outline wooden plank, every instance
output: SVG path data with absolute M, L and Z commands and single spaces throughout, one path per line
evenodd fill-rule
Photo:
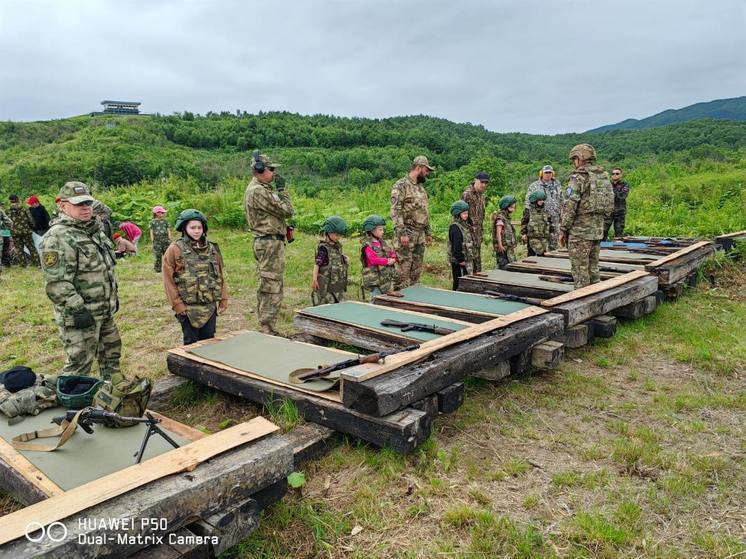
M 569 293 L 543 301 L 541 306 L 548 307 L 552 307 L 569 301 L 573 301 L 581 298 L 590 295 L 627 283 L 641 277 L 650 276 L 647 272 L 639 270 L 606 280 L 577 289 Z
M 431 304 L 405 300 L 395 297 L 385 295 L 375 297 L 373 302 L 377 305 L 386 306 L 399 309 L 424 312 L 451 319 L 455 319 L 475 323 L 481 323 L 500 315 L 471 310 L 464 310 L 459 308 L 443 306 L 435 306 Z M 487 297 L 489 295 L 473 294 Z
M 304 314 L 296 314 L 294 318 L 294 325 L 297 331 L 318 338 L 337 342 L 374 352 L 378 351 L 398 348 L 417 343 L 423 343 L 419 340 L 411 337 L 407 333 L 395 331 L 384 331 L 336 321 Z
M 713 244 L 709 241 L 700 241 L 662 258 L 654 261 L 646 265 L 645 268 L 649 271 L 659 267 L 667 263 L 678 259 L 688 254 L 701 248 Z
M 0 458 L 5 462 L 18 474 L 45 496 L 50 497 L 63 494 L 65 492 L 58 486 L 19 452 L 8 443 L 4 439 L 0 438 Z
M 744 231 L 739 231 L 726 234 L 720 235 L 717 237 L 718 239 L 725 238 L 731 238 L 746 237 L 746 230 L 742 230 Z
M 33 521 L 44 526 L 75 514 L 105 501 L 163 477 L 180 472 L 193 470 L 199 464 L 221 453 L 278 430 L 278 427 L 261 416 L 215 434 L 109 475 L 95 481 L 53 496 L 46 500 L 5 516 L 0 527 L 0 545 L 24 536 L 27 525 Z
M 196 441 L 209 435 L 199 430 L 174 420 L 157 412 L 152 410 L 148 410 L 153 416 L 155 418 L 160 420 L 160 426 L 175 434 L 183 437 L 191 441 Z
M 561 295 L 572 290 L 572 284 L 561 283 L 557 283 L 539 279 L 539 275 L 525 273 L 520 275 L 536 278 L 537 285 L 520 285 L 516 282 L 507 282 L 491 280 L 477 276 L 464 276 L 460 278 L 459 285 L 459 291 L 463 291 L 473 293 L 485 293 L 489 291 L 495 291 L 506 294 L 539 299 L 546 299 Z
M 383 365 L 371 365 L 364 368 L 356 367 L 342 371 L 340 375 L 343 381 L 342 393 L 344 398 L 344 382 L 361 382 L 389 372 L 408 364 L 424 359 L 437 351 L 462 342 L 467 341 L 482 335 L 528 318 L 541 315 L 547 311 L 538 307 L 531 307 L 506 315 L 502 316 L 486 322 L 468 327 L 463 330 L 421 344 L 419 349 L 390 356 Z

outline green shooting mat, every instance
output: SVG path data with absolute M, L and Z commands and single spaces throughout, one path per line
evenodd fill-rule
M 188 346 L 184 348 L 187 352 L 211 361 L 217 362 L 250 374 L 269 379 L 275 382 L 296 389 L 301 388 L 315 392 L 322 392 L 331 389 L 330 381 L 318 380 L 311 380 L 300 385 L 289 382 L 289 374 L 297 369 L 322 367 L 356 357 L 353 353 L 313 345 L 251 331 L 195 347 Z M 338 378 L 338 372 L 330 374 L 330 378 Z
M 473 294 L 464 292 L 425 287 L 417 285 L 408 287 L 399 292 L 403 295 L 402 300 L 431 305 L 481 312 L 496 315 L 505 315 L 526 308 L 531 305 L 488 296 Z
M 571 292 L 574 288 L 572 283 L 559 283 L 541 279 L 539 274 L 515 272 L 504 270 L 495 269 L 481 272 L 479 274 L 486 274 L 486 277 L 472 275 L 467 277 L 472 280 L 478 280 L 490 283 L 512 285 L 527 287 L 534 287 L 556 291 Z M 499 290 L 496 285 L 496 290 Z
M 571 264 L 568 258 L 558 257 L 549 257 L 529 256 L 514 264 L 533 264 L 538 268 L 551 268 L 571 272 Z M 599 265 L 600 270 L 610 270 L 622 272 L 629 272 L 637 270 L 643 270 L 645 266 L 641 265 L 627 264 L 619 262 L 600 262 Z M 608 251 L 611 252 L 618 252 L 616 251 Z
M 661 255 L 621 250 L 601 249 L 600 252 L 600 259 L 604 259 L 608 261 L 624 262 L 628 260 L 635 261 L 641 261 L 652 262 L 662 257 Z M 561 258 L 568 258 L 568 252 L 563 249 L 561 250 L 553 251 L 550 256 L 557 256 Z
M 62 489 L 67 490 L 77 487 L 128 467 L 135 463 L 134 455 L 139 449 L 147 427 L 143 424 L 122 428 L 111 428 L 94 424 L 92 435 L 87 433 L 79 426 L 74 434 L 62 447 L 51 452 L 29 451 L 23 450 L 17 451 Z M 5 417 L 0 415 L 0 435 L 9 445 L 12 438 L 26 432 L 47 429 L 56 426 L 51 422 L 54 417 L 62 416 L 67 412 L 62 406 L 43 410 L 38 416 L 28 416 L 18 424 L 9 425 Z M 158 434 L 153 434 L 148 442 L 143 460 L 153 458 L 174 448 Z M 161 429 L 180 445 L 188 444 L 190 441 L 169 431 L 161 425 Z M 40 444 L 53 444 L 57 438 L 44 438 L 31 441 Z
M 400 310 L 396 310 L 386 307 L 363 303 L 347 302 L 324 305 L 302 309 L 301 314 L 352 325 L 367 329 L 390 333 L 416 341 L 421 342 L 437 339 L 440 335 L 427 332 L 412 331 L 402 332 L 399 328 L 382 326 L 381 321 L 388 319 L 402 322 L 432 325 L 457 331 L 471 326 L 439 317 Z

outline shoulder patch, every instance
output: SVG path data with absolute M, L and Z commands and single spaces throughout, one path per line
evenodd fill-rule
M 572 194 L 572 187 L 568 185 L 566 189 L 566 193 L 568 196 Z
M 42 254 L 42 258 L 43 264 L 45 268 L 49 268 L 57 266 L 59 262 L 59 253 L 56 251 L 44 251 Z

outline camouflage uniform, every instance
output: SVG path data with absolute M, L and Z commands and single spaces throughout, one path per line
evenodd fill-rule
M 474 272 L 479 272 L 482 270 L 481 263 L 481 250 L 483 233 L 485 210 L 485 203 L 484 194 L 476 190 L 473 185 L 464 191 L 461 197 L 469 206 L 469 219 L 472 225 L 473 231 L 473 238 L 476 249 L 473 261 L 474 263 Z
M 153 219 L 150 223 L 149 227 L 153 236 L 153 251 L 155 260 L 154 269 L 157 272 L 161 272 L 162 266 L 162 257 L 170 243 L 169 234 L 169 223 L 164 219 Z
M 0 207 L 0 231 L 4 229 L 11 230 L 12 222 L 6 213 Z M 0 272 L 2 271 L 3 263 L 3 258 L 6 250 L 5 243 L 10 242 L 0 234 Z
M 283 282 L 285 263 L 285 239 L 287 224 L 285 220 L 293 215 L 293 206 L 286 191 L 276 192 L 271 184 L 261 182 L 257 177 L 253 177 L 246 190 L 244 197 L 244 206 L 249 227 L 254 236 L 253 251 L 257 266 L 259 281 L 257 296 L 258 304 L 257 311 L 258 319 L 263 331 L 271 333 L 276 332 L 275 326 L 283 298 Z
M 550 217 L 545 206 L 540 206 L 535 203 L 531 203 L 524 208 L 524 212 L 521 223 L 521 235 L 526 235 L 528 238 L 529 255 L 534 255 L 543 256 L 548 249 L 552 233 L 554 228 Z
M 389 258 L 391 255 L 391 249 L 382 237 L 379 241 L 380 245 L 374 242 L 377 239 L 370 233 L 366 231 L 361 239 L 361 247 L 362 281 L 364 290 L 367 290 L 372 296 L 389 293 L 394 290 L 397 279 L 396 269 L 393 265 L 379 266 L 369 266 L 366 260 L 365 253 L 366 247 L 370 247 L 379 258 Z
M 113 234 L 113 224 L 111 220 L 113 210 L 99 200 L 95 200 L 92 207 L 94 218 L 96 219 L 107 238 L 111 239 Z M 54 209 L 53 218 L 58 214 L 58 210 Z
M 608 239 L 608 234 L 613 222 L 614 228 L 614 237 L 623 237 L 626 218 L 626 200 L 629 193 L 629 184 L 625 181 L 621 180 L 612 183 L 612 187 L 614 194 L 614 207 L 610 217 L 606 218 L 604 224 L 604 239 Z
M 608 174 L 600 167 L 589 163 L 576 168 L 570 177 L 563 198 L 561 225 L 562 233 L 567 236 L 567 244 L 575 288 L 579 288 L 600 281 L 599 264 L 600 241 L 603 237 L 604 219 L 610 215 L 613 207 L 611 185 Z
M 341 243 L 326 239 L 319 241 L 318 247 L 325 249 L 328 256 L 328 264 L 319 267 L 318 276 L 318 280 L 319 290 L 312 293 L 312 301 L 314 305 L 333 303 L 337 303 L 344 300 L 344 294 L 347 290 L 348 272 L 348 259 L 342 252 L 342 248 Z
M 61 213 L 41 240 L 42 265 L 45 278 L 47 295 L 54 304 L 54 316 L 67 358 L 62 373 L 66 375 L 90 375 L 94 358 L 98 359 L 101 376 L 109 380 L 113 374 L 120 372 L 121 341 L 113 316 L 119 308 L 117 283 L 114 274 L 115 258 L 112 245 L 101 230 L 97 221 L 93 219 L 87 222 L 79 221 Z M 86 311 L 92 316 L 92 324 L 88 326 L 76 326 L 80 314 Z
M 515 250 L 517 243 L 516 235 L 514 227 L 511 222 L 511 214 L 505 210 L 492 215 L 493 248 L 496 258 L 498 269 L 505 269 L 509 263 L 516 261 Z M 499 253 L 498 249 L 497 228 L 498 225 L 502 225 L 502 244 L 505 249 L 505 253 Z
M 36 266 L 40 265 L 39 257 L 32 237 L 33 227 L 33 221 L 27 208 L 23 208 L 17 203 L 12 203 L 8 213 L 12 223 L 12 235 L 20 262 L 23 267 L 27 266 L 29 260 Z M 30 256 L 25 253 L 24 248 L 29 252 Z
M 529 196 L 534 192 L 544 191 L 546 195 L 545 206 L 546 212 L 549 216 L 553 228 L 548 245 L 550 250 L 556 250 L 559 245 L 560 215 L 561 201 L 561 195 L 562 191 L 560 182 L 553 178 L 550 182 L 546 182 L 540 179 L 532 183 L 528 188 L 524 204 L 526 208 L 530 206 Z
M 393 185 L 391 195 L 391 215 L 395 233 L 395 246 L 399 264 L 399 273 L 398 288 L 403 288 L 418 283 L 422 272 L 426 238 L 431 235 L 429 219 L 428 196 L 422 184 L 415 182 L 407 175 Z M 408 236 L 409 240 L 408 246 L 401 246 L 400 236 Z

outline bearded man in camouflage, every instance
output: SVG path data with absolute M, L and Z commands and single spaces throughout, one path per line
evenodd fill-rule
M 287 230 L 287 219 L 293 216 L 294 210 L 289 196 L 285 190 L 285 179 L 274 173 L 277 166 L 268 157 L 255 150 L 251 164 L 253 177 L 245 192 L 244 199 L 244 208 L 250 229 L 254 236 L 253 251 L 256 262 L 259 279 L 257 298 L 257 313 L 261 331 L 268 334 L 277 335 L 276 324 L 283 297 L 283 286 L 285 263 L 285 242 Z
M 406 176 L 398 180 L 392 187 L 391 200 L 391 214 L 395 235 L 395 244 L 399 265 L 399 281 L 396 288 L 401 289 L 419 282 L 422 271 L 425 247 L 432 245 L 432 233 L 429 221 L 429 208 L 428 196 L 423 185 L 429 173 L 435 169 L 429 163 L 425 156 L 421 155 L 414 158 L 410 171 Z
M 117 282 L 113 270 L 116 263 L 111 241 L 103 233 L 97 220 L 93 219 L 92 206 L 94 199 L 85 183 L 73 181 L 65 184 L 59 192 L 59 216 L 50 223 L 51 227 L 42 239 L 40 248 L 47 295 L 54 305 L 54 318 L 58 326 L 66 357 L 63 375 L 89 375 L 95 358 L 97 358 L 101 376 L 107 380 L 120 371 L 121 339 L 113 317 L 119 307 Z
M 485 202 L 484 193 L 489 183 L 490 177 L 486 172 L 478 172 L 471 185 L 462 194 L 461 199 L 467 203 L 469 207 L 469 220 L 472 226 L 474 242 L 476 246 L 476 253 L 473 262 L 474 269 L 473 272 L 479 272 L 482 270 L 481 263 L 481 249 L 483 233 L 485 212 Z
M 579 144 L 571 149 L 569 156 L 575 168 L 568 181 L 566 189 L 563 193 L 563 203 L 561 215 L 561 225 L 560 246 L 567 245 L 575 288 L 580 288 L 600 281 L 599 264 L 600 243 L 604 235 L 604 220 L 612 214 L 614 197 L 609 177 L 602 167 L 595 165 L 596 150 L 590 144 Z

